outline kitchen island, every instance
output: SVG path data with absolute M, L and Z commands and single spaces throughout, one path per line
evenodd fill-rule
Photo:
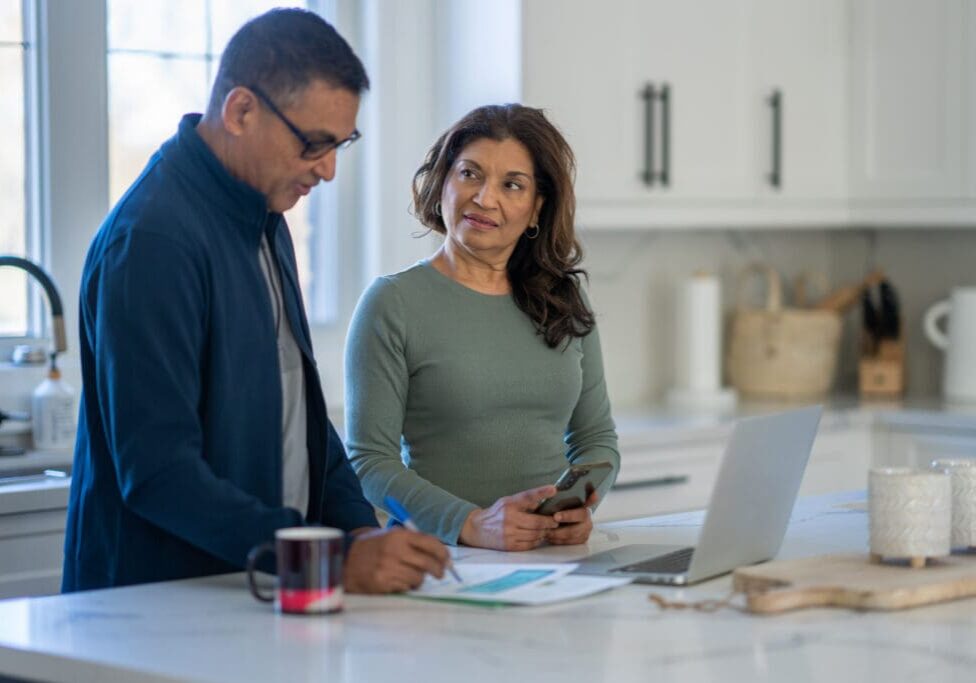
M 345 613 L 324 617 L 281 616 L 249 597 L 242 573 L 218 577 L 0 602 L 0 679 L 88 682 L 212 681 L 447 682 L 683 681 L 792 681 L 841 683 L 857 681 L 972 681 L 976 673 L 976 600 L 960 601 L 900 612 L 872 613 L 819 609 L 758 618 L 730 608 L 711 613 L 659 609 L 647 599 L 651 592 L 686 601 L 722 597 L 730 590 L 728 575 L 684 590 L 631 585 L 585 599 L 538 608 L 489 608 L 394 597 L 348 596 Z M 867 526 L 863 491 L 801 499 L 795 508 L 780 558 L 865 550 Z M 552 562 L 635 542 L 674 543 L 695 541 L 702 513 L 684 513 L 598 525 L 587 547 L 541 549 L 528 553 L 504 554 L 466 548 L 456 551 L 461 569 L 465 561 Z

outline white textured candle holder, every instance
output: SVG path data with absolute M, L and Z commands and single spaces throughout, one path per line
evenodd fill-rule
M 880 468 L 869 471 L 869 507 L 870 551 L 872 561 L 879 562 L 885 559 L 907 559 L 913 568 L 923 567 L 927 559 L 947 556 L 950 552 L 951 526 L 951 486 L 949 476 L 941 472 L 912 470 L 907 468 Z
M 950 477 L 952 502 L 951 547 L 967 549 L 976 547 L 976 459 L 937 459 L 930 464 L 933 470 L 947 473 Z

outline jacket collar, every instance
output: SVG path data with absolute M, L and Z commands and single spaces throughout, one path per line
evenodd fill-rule
M 269 215 L 265 197 L 254 188 L 233 177 L 198 133 L 197 126 L 203 115 L 195 113 L 184 115 L 180 122 L 177 134 L 163 145 L 160 151 L 164 160 L 174 164 L 179 171 L 195 183 L 202 194 L 210 200 L 216 209 L 227 214 L 238 228 L 255 244 L 259 244 L 263 229 L 269 224 L 277 224 L 280 214 Z

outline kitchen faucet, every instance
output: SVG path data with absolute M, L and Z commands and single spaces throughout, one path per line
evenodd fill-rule
M 0 266 L 11 266 L 22 269 L 35 278 L 43 288 L 48 299 L 52 317 L 52 334 L 54 347 L 51 356 L 52 363 L 56 354 L 67 350 L 67 346 L 63 314 L 63 308 L 61 298 L 51 277 L 36 264 L 26 259 L 11 255 L 0 255 Z
M 61 298 L 51 277 L 41 268 L 36 264 L 26 259 L 11 255 L 0 255 L 0 266 L 10 266 L 22 269 L 35 278 L 43 288 L 47 296 L 52 317 L 52 326 L 53 348 L 50 354 L 50 367 L 54 371 L 56 355 L 67 350 L 67 346 L 63 315 L 63 308 Z M 0 411 L 0 424 L 4 419 L 25 421 L 29 419 L 29 415 L 25 413 Z M 0 447 L 0 456 L 7 455 L 21 455 L 25 451 L 21 448 Z

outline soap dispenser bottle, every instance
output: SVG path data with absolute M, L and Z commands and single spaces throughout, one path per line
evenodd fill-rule
M 32 428 L 35 448 L 41 450 L 64 450 L 72 448 L 75 442 L 76 420 L 75 394 L 72 388 L 63 381 L 55 362 L 56 354 L 52 353 L 50 357 L 50 364 L 48 376 L 34 391 L 32 399 Z

